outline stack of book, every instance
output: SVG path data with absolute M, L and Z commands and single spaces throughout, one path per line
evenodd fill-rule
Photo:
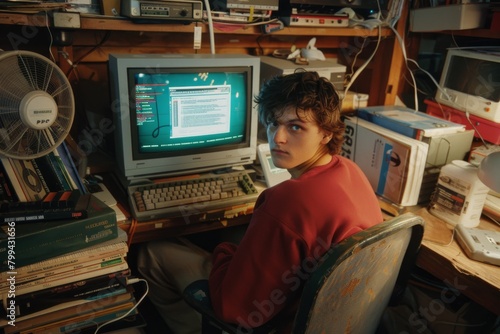
M 3 223 L 0 232 L 0 291 L 3 315 L 0 324 L 6 334 L 19 333 L 93 333 L 98 326 L 123 316 L 132 309 L 126 318 L 131 321 L 138 321 L 138 314 L 134 308 L 136 301 L 131 287 L 125 283 L 130 272 L 126 259 L 128 250 L 126 233 L 117 227 L 116 212 L 94 196 L 90 196 L 85 218 L 63 220 L 9 223 Z M 114 328 L 119 328 L 121 322 L 113 322 Z M 127 326 L 135 324 L 128 322 Z
M 33 159 L 16 159 L 5 157 L 0 157 L 0 199 L 5 201 L 20 202 L 38 201 L 45 197 L 48 193 L 62 191 L 79 190 L 85 194 L 86 189 L 79 175 L 76 167 L 71 157 L 65 142 L 64 142 L 51 152 L 41 157 Z

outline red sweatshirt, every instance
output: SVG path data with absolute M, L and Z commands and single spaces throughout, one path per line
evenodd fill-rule
M 264 191 L 257 200 L 250 224 L 240 244 L 223 243 L 217 246 L 213 255 L 213 267 L 209 279 L 211 299 L 216 314 L 227 322 L 236 323 L 243 327 L 255 327 L 261 325 L 285 308 L 294 308 L 302 286 L 303 280 L 320 257 L 332 243 L 336 243 L 357 232 L 383 221 L 382 214 L 373 190 L 362 171 L 351 161 L 340 156 L 334 156 L 329 164 L 311 169 L 298 178 L 286 181 Z

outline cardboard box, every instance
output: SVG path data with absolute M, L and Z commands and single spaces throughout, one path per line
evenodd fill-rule
M 484 26 L 489 4 L 487 3 L 475 4 L 468 3 L 470 4 L 461 4 L 431 7 L 415 9 L 410 11 L 410 30 L 414 32 L 442 31 L 443 30 L 459 30 L 479 28 Z

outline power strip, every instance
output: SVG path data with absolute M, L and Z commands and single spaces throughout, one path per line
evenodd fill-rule
M 290 26 L 316 27 L 348 27 L 349 23 L 349 17 L 346 15 L 325 15 L 303 14 L 292 14 L 290 17 Z

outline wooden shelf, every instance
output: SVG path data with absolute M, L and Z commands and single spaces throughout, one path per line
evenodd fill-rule
M 469 29 L 467 30 L 449 30 L 430 32 L 422 32 L 422 34 L 447 34 L 459 36 L 474 37 L 483 38 L 500 39 L 500 31 L 495 31 L 488 29 Z
M 260 25 L 232 25 L 214 21 L 214 32 L 218 53 L 241 53 L 255 55 L 270 55 L 274 50 L 294 46 L 305 46 L 312 37 L 317 37 L 316 46 L 324 52 L 325 56 L 333 58 L 341 58 L 348 67 L 362 51 L 370 53 L 376 43 L 366 43 L 365 37 L 375 40 L 381 37 L 381 43 L 377 43 L 379 55 L 373 59 L 358 86 L 352 88 L 363 93 L 369 93 L 369 105 L 377 105 L 394 104 L 399 90 L 403 65 L 403 56 L 393 32 L 390 28 L 370 29 L 360 27 L 350 28 L 304 27 L 288 27 L 270 34 L 264 34 Z M 209 25 L 203 21 L 184 24 L 175 22 L 136 23 L 126 18 L 81 14 L 81 29 L 74 29 L 65 45 L 53 45 L 53 53 L 60 56 L 63 51 L 70 60 L 83 59 L 79 64 L 78 77 L 83 77 L 106 80 L 106 63 L 109 53 L 155 53 L 160 52 L 193 53 L 192 37 L 195 26 L 201 26 L 204 41 L 209 31 Z M 39 32 L 43 32 L 47 37 L 46 28 L 51 26 L 51 16 L 44 13 L 31 14 L 0 11 L 0 26 L 5 27 L 21 37 L 15 41 L 19 44 L 27 42 L 24 48 L 44 51 L 45 46 L 43 38 L 24 38 L 24 26 L 40 27 Z M 407 17 L 406 5 L 396 28 L 399 34 L 403 35 Z M 69 64 L 65 59 L 60 58 L 56 61 L 65 73 L 72 73 Z M 207 42 L 196 53 L 210 53 Z M 7 43 L 12 44 L 10 38 Z
M 81 30 L 131 31 L 154 32 L 193 33 L 193 28 L 196 24 L 202 27 L 202 32 L 208 32 L 208 24 L 199 22 L 186 24 L 170 22 L 160 23 L 137 23 L 125 18 L 117 18 L 81 15 Z M 312 36 L 360 36 L 364 37 L 371 36 L 378 36 L 380 32 L 376 29 L 371 30 L 363 28 L 333 28 L 311 27 L 286 27 L 282 30 L 271 33 L 275 35 Z M 47 17 L 45 13 L 39 14 L 26 14 L 20 13 L 0 12 L 0 24 L 11 25 L 48 26 Z M 254 25 L 237 25 L 214 22 L 215 33 L 220 34 L 228 34 L 249 35 L 262 34 L 260 26 Z M 381 35 L 385 37 L 392 35 L 391 29 L 382 29 Z

